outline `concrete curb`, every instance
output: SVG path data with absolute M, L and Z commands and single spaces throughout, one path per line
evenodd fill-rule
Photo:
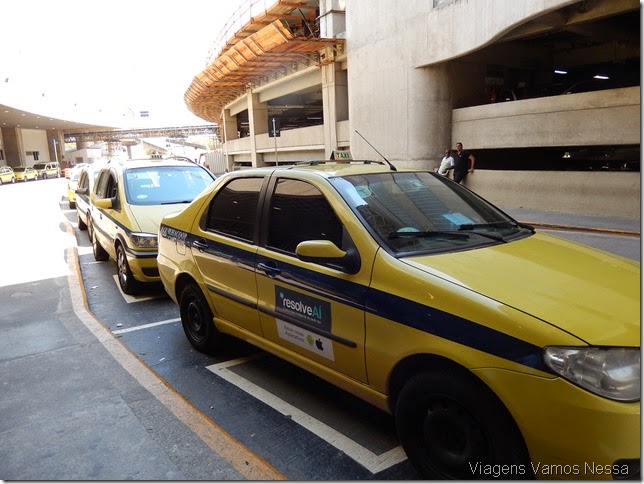
M 598 233 L 617 236 L 640 237 L 640 232 L 627 230 L 605 228 L 589 227 L 555 224 L 541 223 L 537 222 L 521 221 L 538 229 L 555 230 Z
M 238 441 L 187 400 L 164 379 L 150 368 L 135 354 L 128 348 L 91 312 L 82 279 L 77 247 L 67 247 L 65 256 L 69 271 L 67 281 L 71 297 L 72 309 L 81 322 L 110 354 L 141 386 L 147 390 L 170 412 L 208 446 L 212 451 L 218 455 L 240 474 L 249 480 L 269 480 L 273 481 L 286 480 L 286 478 L 270 464 Z M 64 219 L 66 231 L 75 237 L 74 230 L 69 221 Z

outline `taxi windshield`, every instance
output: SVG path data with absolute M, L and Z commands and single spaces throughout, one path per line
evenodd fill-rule
M 504 243 L 532 234 L 533 229 L 516 221 L 465 188 L 428 172 L 389 172 L 385 173 L 354 175 L 334 178 L 330 181 L 380 244 L 398 256 L 413 255 L 471 249 L 492 244 Z
M 204 169 L 196 165 L 194 166 L 167 166 L 139 168 L 133 168 L 126 171 L 125 176 L 127 202 L 133 205 L 154 205 L 188 203 L 190 202 L 213 181 L 212 176 Z

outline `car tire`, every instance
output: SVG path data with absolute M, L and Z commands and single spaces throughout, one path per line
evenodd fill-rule
M 199 287 L 194 283 L 189 283 L 181 292 L 179 300 L 180 313 L 183 329 L 189 341 L 195 349 L 201 352 L 209 354 L 216 352 L 222 337 L 214 324 L 212 311 Z
M 90 243 L 92 243 L 93 231 L 93 226 L 91 222 L 91 215 L 89 211 L 86 214 L 87 226 L 88 236 Z
M 128 263 L 126 254 L 122 244 L 117 242 L 116 249 L 116 256 L 118 281 L 122 291 L 126 294 L 131 295 L 135 295 L 139 287 L 138 282 L 135 280 Z
M 88 227 L 87 225 L 82 219 L 79 215 L 78 210 L 77 212 L 77 223 L 79 230 L 84 231 L 88 229 Z
M 68 202 L 69 204 L 69 208 L 71 209 L 75 209 L 76 207 L 76 203 L 74 202 Z
M 109 259 L 109 255 L 97 239 L 94 231 L 92 228 L 91 239 L 93 254 L 96 261 L 105 261 Z
M 395 408 L 396 426 L 401 443 L 411 462 L 424 479 L 456 480 L 492 478 L 484 472 L 487 465 L 500 465 L 509 470 L 503 479 L 526 479 L 534 477 L 524 441 L 511 415 L 490 389 L 474 377 L 456 369 L 441 370 L 435 372 L 419 374 L 411 378 L 402 388 Z

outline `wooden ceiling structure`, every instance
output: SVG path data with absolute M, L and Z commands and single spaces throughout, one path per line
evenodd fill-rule
M 316 25 L 317 8 L 307 4 L 310 0 L 278 0 L 261 14 L 252 18 L 229 39 L 214 60 L 199 74 L 195 76 L 184 97 L 188 109 L 202 119 L 213 122 L 219 122 L 225 105 L 233 101 L 246 92 L 253 85 L 268 78 L 276 79 L 287 74 L 290 69 L 304 61 L 308 64 L 312 62 L 320 64 L 319 51 L 328 46 L 332 46 L 342 43 L 344 39 L 324 39 L 319 37 Z

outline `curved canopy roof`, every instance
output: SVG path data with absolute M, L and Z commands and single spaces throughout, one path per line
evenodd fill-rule
M 307 8 L 307 0 L 289 0 L 288 2 L 278 1 L 261 15 L 253 18 L 230 38 L 216 58 L 209 64 L 207 68 L 195 77 L 184 96 L 188 109 L 203 119 L 214 122 L 219 122 L 223 107 L 243 94 L 248 87 L 264 76 L 274 77 L 280 73 L 285 73 L 292 64 L 306 58 L 319 62 L 318 51 L 328 46 L 342 43 L 343 39 L 320 39 L 307 22 L 307 16 L 291 15 L 295 11 L 301 13 L 303 8 Z

